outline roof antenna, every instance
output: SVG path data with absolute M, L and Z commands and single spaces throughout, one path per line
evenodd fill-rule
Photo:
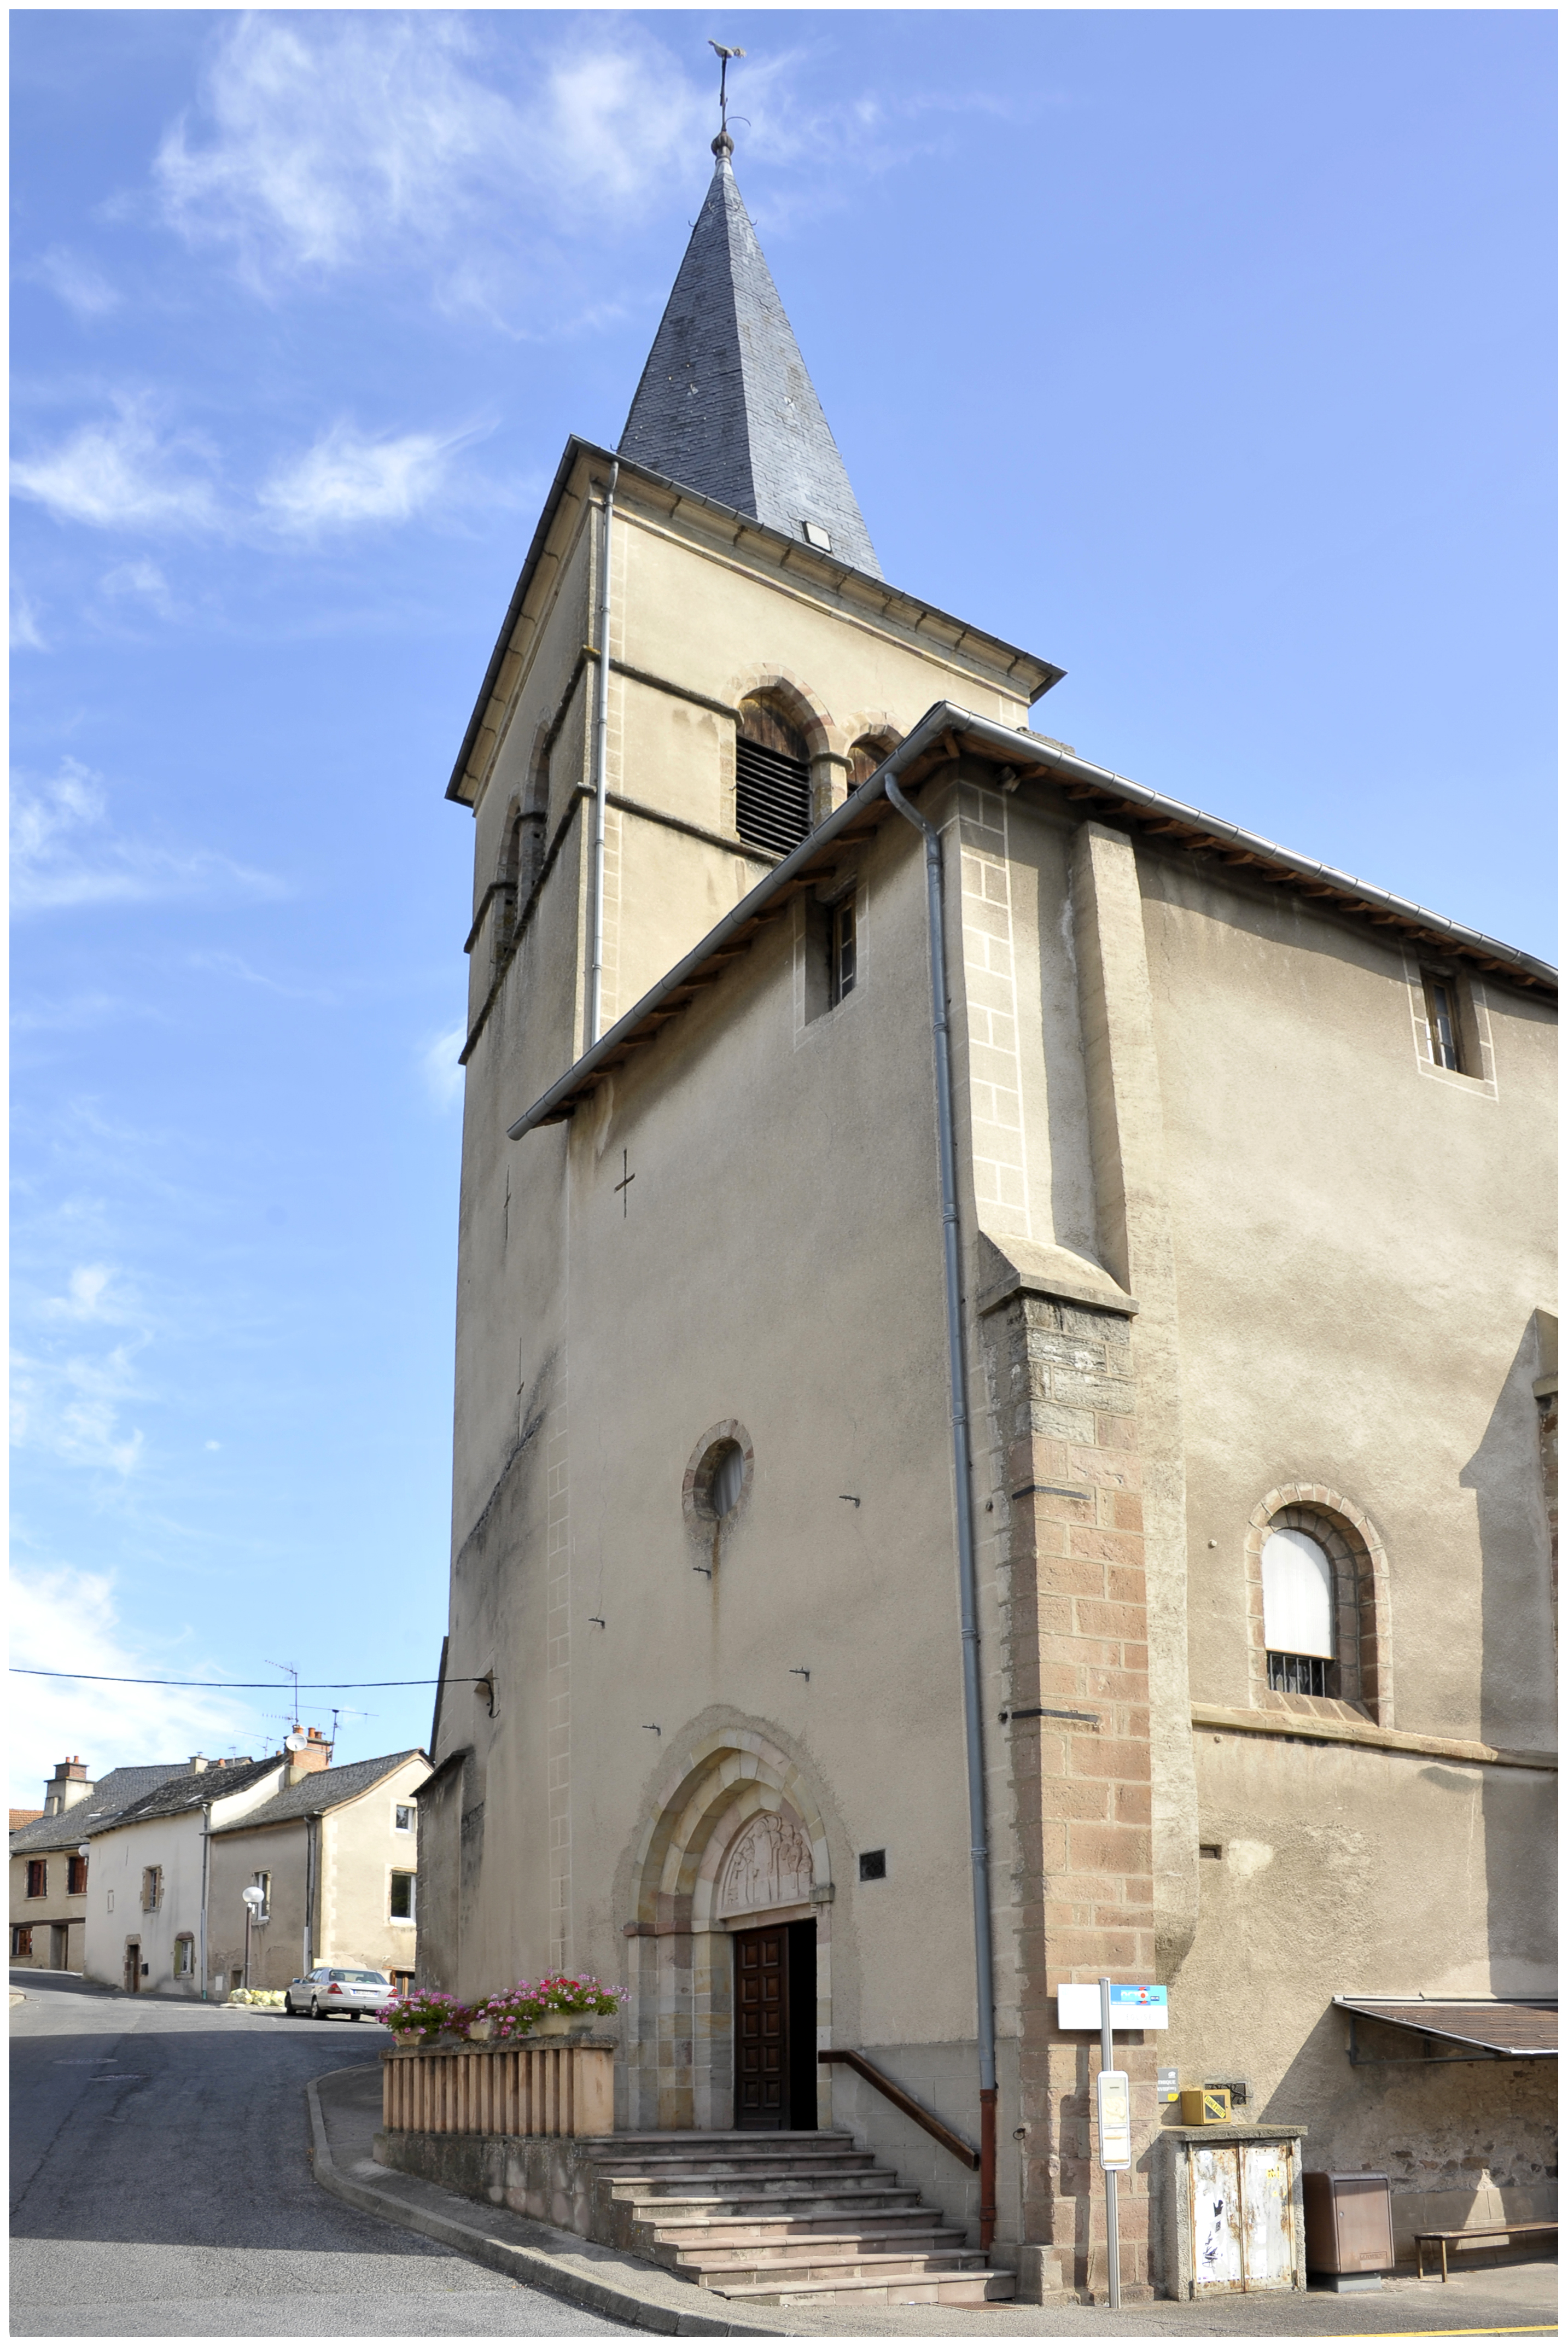
M 712 143 L 712 150 L 717 156 L 726 156 L 733 152 L 733 142 L 727 131 L 727 105 L 726 86 L 728 63 L 733 59 L 743 56 L 747 53 L 738 46 L 727 47 L 710 38 L 708 43 L 721 61 L 721 87 L 720 90 L 721 128 L 719 135 Z

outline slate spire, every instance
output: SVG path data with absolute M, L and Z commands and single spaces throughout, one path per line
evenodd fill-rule
M 732 172 L 730 136 L 723 132 L 713 142 L 716 168 L 619 443 L 620 455 L 802 540 L 822 545 L 860 571 L 882 576 L 861 512 Z

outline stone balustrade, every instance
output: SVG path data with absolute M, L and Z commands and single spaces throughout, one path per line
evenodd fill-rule
M 383 2126 L 386 2131 L 535 2137 L 589 2137 L 610 2134 L 614 2127 L 613 2075 L 615 2038 L 576 2034 L 568 2039 L 407 2047 L 397 2046 L 383 2053 Z

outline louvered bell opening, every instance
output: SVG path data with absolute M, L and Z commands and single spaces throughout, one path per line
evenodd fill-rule
M 736 825 L 740 836 L 748 843 L 782 855 L 789 853 L 804 839 L 810 827 L 810 779 L 808 764 L 743 736 L 736 741 Z

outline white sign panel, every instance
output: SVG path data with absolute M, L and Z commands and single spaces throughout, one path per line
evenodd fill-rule
M 1132 2137 L 1128 2074 L 1102 2070 L 1096 2076 L 1099 2163 L 1102 2170 L 1122 2171 L 1132 2167 Z
M 1110 1990 L 1112 2030 L 1163 2030 L 1169 2027 L 1168 1992 L 1163 1986 L 1112 1983 Z M 1098 1983 L 1058 1984 L 1058 2026 L 1063 2030 L 1091 2030 L 1097 2033 L 1102 2029 L 1101 1996 Z

